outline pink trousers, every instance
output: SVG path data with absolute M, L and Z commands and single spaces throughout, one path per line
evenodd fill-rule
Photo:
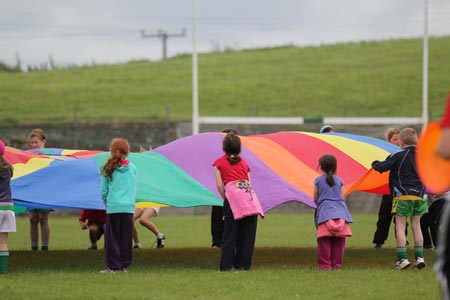
M 327 270 L 336 269 L 340 269 L 343 264 L 343 259 L 344 255 L 346 238 L 344 237 L 322 237 L 318 239 L 318 249 L 317 247 L 319 269 Z

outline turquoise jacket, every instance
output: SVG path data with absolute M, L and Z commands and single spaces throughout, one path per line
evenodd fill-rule
M 102 199 L 106 207 L 107 214 L 118 213 L 134 213 L 137 186 L 136 173 L 136 166 L 126 159 L 121 166 L 115 169 L 112 175 L 112 180 L 108 177 L 101 175 L 102 189 Z

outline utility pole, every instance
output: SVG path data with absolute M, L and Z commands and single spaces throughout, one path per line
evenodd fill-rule
M 148 33 L 144 30 L 141 30 L 141 34 L 142 38 L 156 37 L 161 38 L 162 42 L 163 50 L 163 59 L 164 61 L 167 57 L 167 39 L 170 37 L 183 37 L 186 35 L 186 31 L 184 28 L 181 33 L 169 33 L 163 30 L 159 29 L 157 33 Z
M 422 117 L 423 127 L 427 126 L 428 122 L 428 61 L 429 57 L 428 52 L 428 0 L 424 0 L 424 23 L 423 46 L 423 68 L 422 97 Z
M 196 41 L 196 29 L 197 17 L 196 0 L 192 0 L 192 42 L 193 46 L 192 55 L 192 98 L 193 102 L 192 117 L 192 134 L 195 135 L 199 133 L 199 106 L 198 83 L 198 59 Z

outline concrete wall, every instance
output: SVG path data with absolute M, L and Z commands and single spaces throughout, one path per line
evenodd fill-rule
M 84 123 L 75 125 L 71 123 L 56 124 L 52 123 L 44 123 L 1 125 L 0 130 L 0 137 L 10 146 L 22 149 L 28 149 L 28 136 L 33 128 L 41 128 L 45 130 L 47 142 L 47 147 L 54 148 L 97 150 L 108 150 L 111 139 L 115 137 L 124 137 L 129 141 L 133 151 L 138 151 L 140 147 L 148 148 L 152 147 L 156 147 L 169 142 L 175 139 L 176 124 L 166 123 L 122 123 L 112 122 L 110 123 Z
M 22 149 L 28 149 L 28 135 L 33 128 L 41 128 L 45 130 L 47 138 L 47 146 L 55 148 L 98 150 L 108 150 L 110 140 L 115 137 L 125 137 L 130 143 L 134 151 L 138 151 L 140 147 L 149 148 L 154 148 L 172 141 L 192 134 L 192 123 L 154 122 L 111 122 L 109 123 L 82 123 L 78 124 L 68 123 L 57 124 L 53 123 L 4 124 L 0 125 L 0 137 L 10 146 Z M 227 128 L 234 128 L 242 135 L 262 134 L 283 131 L 299 131 L 318 132 L 322 124 L 287 125 L 237 125 L 233 124 L 225 125 L 201 125 L 200 132 L 217 132 Z M 384 130 L 389 127 L 397 127 L 386 125 L 347 125 L 345 126 L 335 126 L 336 131 L 374 137 L 383 139 Z M 418 125 L 412 126 L 419 131 Z

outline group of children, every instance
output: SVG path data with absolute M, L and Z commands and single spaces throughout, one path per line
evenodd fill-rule
M 91 243 L 88 249 L 97 250 L 97 242 L 104 233 L 105 239 L 105 256 L 107 267 L 102 273 L 119 272 L 126 272 L 132 258 L 132 239 L 134 239 L 136 248 L 142 248 L 133 222 L 139 218 L 141 224 L 151 230 L 157 237 L 157 248 L 164 248 L 165 237 L 148 218 L 156 216 L 160 208 L 135 208 L 135 200 L 137 184 L 136 179 L 136 169 L 132 162 L 126 159 L 131 149 L 126 139 L 112 139 L 110 147 L 110 157 L 101 169 L 101 180 L 102 184 L 101 195 L 107 211 L 91 210 L 83 210 L 79 218 L 79 222 L 82 229 L 89 229 L 89 236 Z M 9 232 L 16 232 L 14 206 L 11 191 L 10 182 L 13 175 L 13 166 L 4 158 L 5 148 L 4 142 L 0 139 L 0 274 L 6 274 L 9 255 L 7 240 Z M 41 250 L 48 250 L 50 234 L 50 227 L 48 221 L 49 210 L 39 210 L 33 209 L 29 211 L 30 223 L 31 250 L 38 250 L 39 224 L 41 229 L 42 244 Z M 32 149 L 44 148 L 46 143 L 44 131 L 40 129 L 34 129 L 29 136 L 30 145 Z
M 130 147 L 126 139 L 116 138 L 110 143 L 110 156 L 101 169 L 101 195 L 106 208 L 104 212 L 83 211 L 79 218 L 82 229 L 90 228 L 91 249 L 97 249 L 97 241 L 104 233 L 106 269 L 100 273 L 126 272 L 132 260 L 132 239 L 137 237 L 134 221 L 137 219 L 157 236 L 158 248 L 163 247 L 165 236 L 147 219 L 158 214 L 156 209 L 135 209 L 135 202 L 137 185 L 136 176 L 136 166 L 127 158 L 130 152 Z M 235 130 L 225 133 L 222 145 L 224 155 L 218 158 L 213 164 L 218 192 L 224 201 L 223 210 L 224 228 L 221 243 L 220 271 L 241 270 L 247 271 L 251 268 L 256 236 L 258 215 L 264 217 L 261 206 L 251 184 L 250 167 L 241 156 L 241 139 Z M 429 211 L 424 196 L 425 189 L 419 178 L 415 169 L 415 147 L 417 140 L 417 132 L 411 128 L 405 128 L 399 132 L 399 143 L 401 150 L 391 155 L 384 161 L 374 161 L 371 166 L 380 173 L 390 171 L 389 183 L 393 199 L 392 210 L 396 220 L 397 261 L 395 265 L 396 269 L 405 269 L 411 265 L 407 257 L 405 231 L 407 218 L 410 218 L 414 241 L 414 267 L 420 269 L 426 267 L 423 255 L 423 240 L 420 223 L 421 216 Z M 343 265 L 346 238 L 352 236 L 350 225 L 353 221 L 344 200 L 342 189 L 344 183 L 337 173 L 337 159 L 332 155 L 326 154 L 321 156 L 318 162 L 322 174 L 315 179 L 313 197 L 317 207 L 315 218 L 317 230 L 317 255 L 319 268 L 325 270 L 340 269 Z M 5 144 L 0 140 L 0 273 L 6 273 L 9 252 L 7 246 L 8 233 L 16 230 L 10 183 L 14 168 L 2 157 L 5 151 Z
M 407 244 L 405 232 L 408 218 L 410 219 L 414 240 L 414 268 L 421 269 L 425 267 L 423 240 L 420 220 L 422 215 L 428 212 L 428 205 L 424 198 L 425 189 L 417 173 L 415 163 L 415 154 L 417 139 L 417 132 L 412 128 L 406 128 L 400 131 L 392 131 L 389 137 L 389 141 L 400 146 L 401 150 L 391 155 L 385 161 L 376 161 L 372 162 L 372 168 L 381 173 L 390 171 L 389 184 L 391 194 L 385 197 L 388 220 L 390 224 L 392 214 L 394 215 L 397 247 L 395 269 L 407 269 L 411 264 L 407 258 Z M 341 179 L 335 174 L 337 165 L 335 157 L 331 155 L 325 155 L 320 158 L 319 163 L 320 168 L 324 174 L 315 180 L 314 200 L 317 204 L 316 223 L 318 231 L 318 261 L 320 269 L 336 269 L 341 268 L 345 246 L 345 238 L 351 236 L 351 231 L 348 225 L 352 220 L 345 204 L 341 189 L 343 184 Z M 393 141 L 395 133 L 397 140 Z M 382 244 L 381 239 L 377 246 Z
M 223 148 L 225 155 L 216 160 L 213 164 L 218 191 L 224 200 L 224 232 L 222 238 L 220 271 L 229 271 L 233 269 L 247 270 L 251 267 L 256 235 L 257 219 L 258 215 L 264 216 L 260 203 L 253 191 L 250 181 L 250 169 L 247 163 L 240 157 L 241 143 L 239 136 L 234 132 L 230 132 L 224 137 Z M 113 139 L 110 146 L 110 157 L 101 169 L 101 177 L 102 185 L 101 194 L 106 207 L 106 223 L 104 232 L 105 238 L 105 256 L 107 268 L 100 272 L 104 273 L 126 272 L 132 260 L 133 216 L 140 217 L 135 211 L 136 181 L 136 169 L 132 162 L 127 159 L 130 149 L 128 142 L 123 139 Z M 244 207 L 237 201 L 233 201 L 234 196 L 231 196 L 227 189 L 232 186 L 238 189 L 246 189 L 239 200 L 252 203 Z M 159 240 L 164 241 L 164 236 L 153 225 L 148 227 L 156 234 Z M 246 199 L 246 195 L 251 195 L 252 199 Z
M 416 145 L 418 137 L 416 131 L 412 128 L 404 128 L 403 130 L 391 131 L 388 138 L 389 142 L 399 145 L 401 150 L 389 156 L 383 161 L 376 161 L 372 162 L 372 168 L 381 173 L 390 171 L 389 183 L 390 195 L 386 195 L 386 213 L 389 224 L 393 215 L 395 219 L 395 230 L 397 247 L 395 269 L 407 269 L 411 264 L 407 257 L 406 225 L 409 217 L 414 241 L 414 268 L 421 269 L 425 268 L 424 251 L 424 236 L 426 246 L 437 245 L 438 241 L 441 212 L 445 202 L 449 197 L 449 192 L 438 195 L 433 195 L 433 202 L 429 210 L 427 202 L 424 198 L 425 188 L 416 170 Z M 318 231 L 318 261 L 320 269 L 336 269 L 341 268 L 345 245 L 345 237 L 351 236 L 351 231 L 348 225 L 352 221 L 344 202 L 341 190 L 342 182 L 336 174 L 336 159 L 330 155 L 325 155 L 320 158 L 319 163 L 320 168 L 324 174 L 315 180 L 314 200 L 317 204 L 316 223 Z M 442 157 L 450 157 L 450 141 L 443 142 L 445 137 L 444 133 L 441 138 L 438 150 Z M 450 256 L 448 251 L 443 255 L 446 262 L 443 266 L 449 266 Z M 447 278 L 450 273 L 450 267 L 444 267 L 442 272 Z M 380 241 L 377 246 L 381 245 L 387 236 L 377 240 L 377 232 L 374 238 L 374 242 Z M 450 120 L 450 96 L 446 116 Z M 449 120 L 444 128 L 450 127 Z M 424 220 L 420 218 L 425 215 Z
M 240 186 L 251 187 L 250 168 L 244 159 L 240 156 L 241 148 L 241 142 L 237 132 L 233 130 L 225 134 L 222 147 L 224 155 L 216 160 L 213 165 L 215 173 L 217 188 L 224 201 L 223 211 L 224 227 L 221 244 L 221 250 L 220 271 L 241 270 L 250 270 L 255 241 L 258 215 L 264 216 L 257 198 L 252 200 L 254 205 L 248 214 L 242 215 L 238 207 L 232 199 L 232 193 L 227 193 L 228 186 L 235 186 L 234 182 L 246 182 Z M 403 151 L 395 153 L 384 161 L 374 161 L 371 166 L 380 173 L 390 171 L 390 186 L 393 197 L 392 213 L 394 213 L 396 222 L 397 256 L 396 269 L 405 269 L 411 265 L 407 258 L 405 230 L 407 218 L 410 218 L 411 225 L 414 238 L 414 268 L 421 269 L 425 267 L 423 251 L 423 240 L 420 223 L 421 216 L 428 212 L 428 206 L 424 198 L 425 189 L 415 169 L 415 147 L 417 140 L 417 132 L 411 128 L 405 128 L 399 132 L 399 145 Z M 343 181 L 336 173 L 337 169 L 337 159 L 332 155 L 326 154 L 321 156 L 318 163 L 323 174 L 314 180 L 314 191 L 313 198 L 317 205 L 315 221 L 317 229 L 318 246 L 317 251 L 319 269 L 329 270 L 342 268 L 345 249 L 346 238 L 353 236 L 349 224 L 353 222 L 345 202 L 342 191 Z M 249 201 L 244 199 L 238 199 L 242 201 Z
M 422 215 L 428 212 L 428 205 L 424 198 L 425 188 L 422 183 L 416 170 L 415 155 L 417 139 L 417 132 L 412 128 L 405 128 L 399 132 L 399 144 L 402 150 L 395 153 L 390 156 L 384 161 L 374 161 L 371 166 L 381 173 L 390 171 L 389 184 L 393 200 L 392 205 L 392 210 L 395 220 L 395 228 L 397 247 L 397 261 L 395 265 L 396 269 L 403 269 L 407 268 L 411 265 L 407 257 L 406 237 L 405 232 L 407 221 L 409 217 L 414 239 L 414 253 L 415 251 L 414 267 L 420 269 L 425 268 L 423 239 L 420 223 L 420 219 Z

